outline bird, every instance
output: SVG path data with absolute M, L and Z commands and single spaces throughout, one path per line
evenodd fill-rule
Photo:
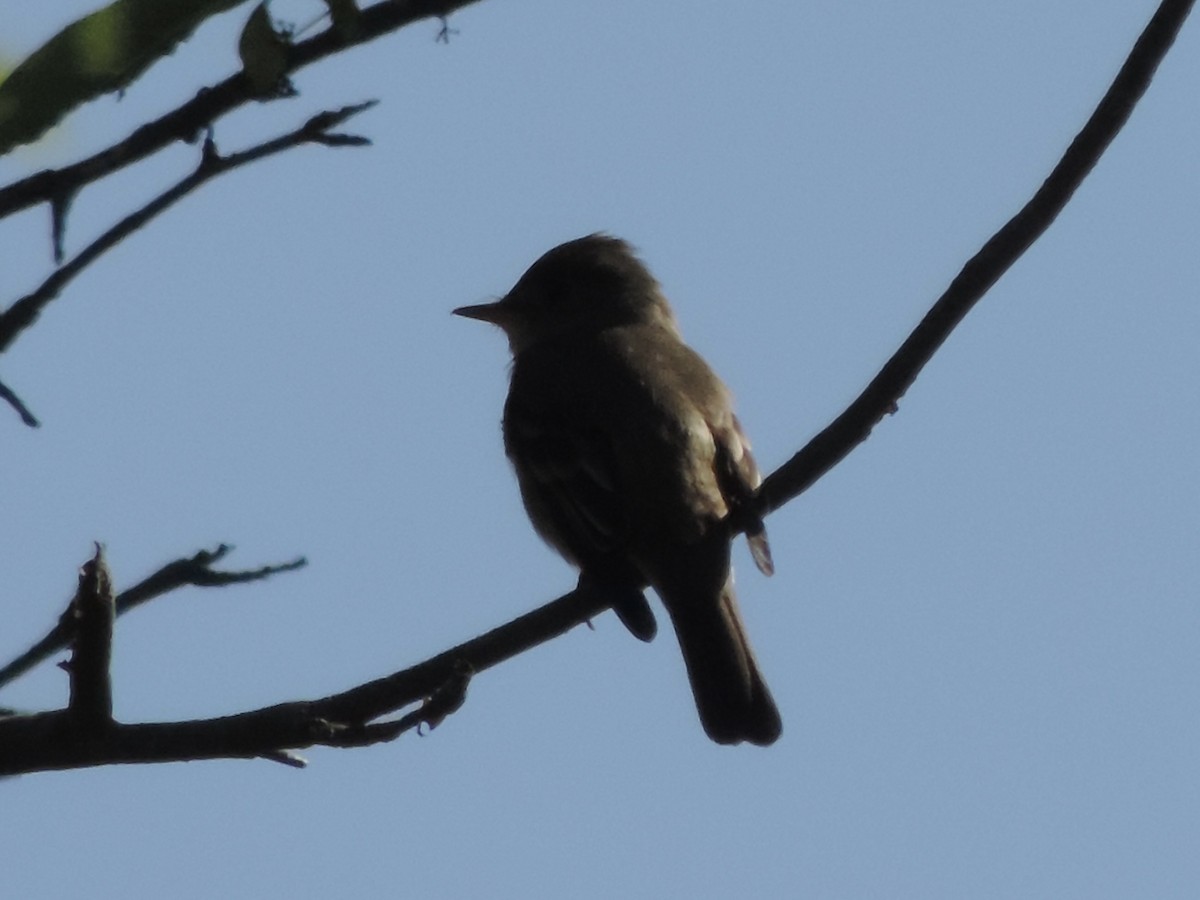
M 642 591 L 651 586 L 663 604 L 677 636 L 702 728 L 718 744 L 772 745 L 782 734 L 781 717 L 755 659 L 737 603 L 730 557 L 731 543 L 738 530 L 746 533 L 755 564 L 766 575 L 774 571 L 764 524 L 751 503 L 762 479 L 727 388 L 700 355 L 683 341 L 674 312 L 655 278 L 628 242 L 602 232 L 562 243 L 540 256 L 499 301 L 455 308 L 454 314 L 498 325 L 508 338 L 513 360 L 502 420 L 503 441 L 529 518 L 542 538 L 580 571 L 580 585 L 607 591 L 617 614 L 635 635 L 647 641 L 654 636 L 655 620 Z

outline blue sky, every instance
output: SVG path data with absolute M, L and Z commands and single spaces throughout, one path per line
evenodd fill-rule
M 501 294 L 545 248 L 599 228 L 635 242 L 673 300 L 686 336 L 730 383 L 764 469 L 777 467 L 858 393 L 966 260 L 1036 189 L 1109 83 L 1154 7 L 1154 2 L 768 4 L 742 9 L 677 3 L 482 3 L 455 16 L 448 47 L 428 22 L 300 73 L 298 99 L 245 108 L 216 128 L 227 153 L 295 126 L 318 110 L 377 97 L 383 102 L 348 126 L 375 142 L 361 150 L 301 149 L 218 180 L 93 265 L 3 359 L 2 376 L 46 423 L 32 432 L 7 415 L 1 485 L 2 657 L 15 655 L 57 618 L 94 539 L 104 541 L 118 584 L 128 585 L 168 560 L 226 540 L 239 547 L 229 565 L 250 567 L 306 553 L 309 568 L 258 586 L 177 592 L 120 621 L 115 649 L 116 715 L 125 722 L 209 716 L 334 691 L 418 661 L 563 593 L 574 576 L 528 527 L 499 440 L 508 351 L 501 336 L 448 310 Z M 744 616 L 786 726 L 774 748 L 717 748 L 700 731 L 672 636 L 640 646 L 609 616 L 476 678 L 465 707 L 432 734 L 362 751 L 308 750 L 308 770 L 236 761 L 30 775 L 1 784 L 6 888 L 15 896 L 315 897 L 328 895 L 458 897 L 1190 897 L 1200 876 L 1200 559 L 1199 364 L 1200 33 L 1191 21 L 1131 121 L 1061 218 L 970 315 L 871 439 L 813 489 L 768 520 L 778 575 L 764 580 L 737 548 Z M 96 101 L 39 146 L 0 160 L 0 182 L 95 151 L 233 71 L 242 9 L 209 24 L 124 96 Z M 197 150 L 182 145 L 81 195 L 71 215 L 67 253 L 192 168 Z M 50 269 L 47 215 L 41 208 L 0 223 L 5 303 L 31 289 Z M 91 5 L 66 1 L 8 18 L 0 52 L 17 59 Z M 66 676 L 48 663 L 0 695 L 6 704 L 47 709 L 65 702 Z M 302 22 L 318 7 L 296 3 L 275 13 Z

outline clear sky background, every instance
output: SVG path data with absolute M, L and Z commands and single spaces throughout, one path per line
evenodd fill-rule
M 542 251 L 601 228 L 635 242 L 673 300 L 686 336 L 733 388 L 763 468 L 772 471 L 854 398 L 970 255 L 1031 195 L 1090 113 L 1156 5 L 1149 0 L 703 4 L 490 2 L 457 13 L 448 47 L 429 21 L 300 73 L 298 98 L 245 108 L 216 127 L 226 153 L 294 127 L 319 110 L 379 97 L 348 129 L 374 139 L 369 149 L 303 148 L 217 180 L 92 266 L 0 362 L 0 374 L 46 423 L 34 432 L 0 409 L 0 657 L 18 654 L 60 615 L 94 539 L 104 542 L 118 585 L 126 587 L 170 559 L 230 541 L 234 568 L 309 556 L 309 568 L 260 585 L 176 592 L 120 620 L 115 648 L 116 715 L 125 722 L 209 716 L 333 692 L 421 660 L 567 591 L 575 576 L 528 527 L 499 439 L 508 350 L 500 334 L 448 311 L 501 294 Z M 737 548 L 742 608 L 786 729 L 772 749 L 715 747 L 700 730 L 672 634 L 641 646 L 609 616 L 476 678 L 465 707 L 432 734 L 360 751 L 308 750 L 306 771 L 254 760 L 32 774 L 0 783 L 0 863 L 7 897 L 95 897 L 1193 897 L 1200 879 L 1200 397 L 1200 23 L 1191 20 L 1134 117 L 1060 219 L 966 320 L 867 444 L 768 522 L 779 574 L 764 580 Z M 93 103 L 40 145 L 0 160 L 0 183 L 95 151 L 231 73 L 244 7 L 211 23 L 125 94 Z M 198 149 L 183 145 L 81 194 L 69 219 L 68 254 L 196 165 Z M 0 223 L 3 303 L 30 291 L 51 269 L 47 211 L 40 208 Z M 94 3 L 3 1 L 2 53 L 18 59 Z M 0 694 L 0 704 L 48 709 L 66 702 L 66 675 L 48 663 Z M 303 22 L 320 6 L 295 2 L 275 14 Z

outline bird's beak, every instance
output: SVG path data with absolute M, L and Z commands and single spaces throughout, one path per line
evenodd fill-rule
M 454 309 L 453 314 L 494 324 L 502 327 L 511 320 L 511 309 L 504 305 L 503 301 L 497 301 L 492 303 L 465 306 Z

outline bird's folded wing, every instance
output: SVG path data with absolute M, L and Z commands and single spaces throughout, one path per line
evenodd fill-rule
M 762 480 L 748 440 L 737 417 L 733 414 L 729 427 L 712 429 L 716 445 L 715 468 L 720 489 L 730 509 L 734 521 L 745 530 L 752 556 L 758 569 L 765 575 L 773 574 L 774 568 L 764 523 L 760 516 L 752 513 L 752 500 Z

